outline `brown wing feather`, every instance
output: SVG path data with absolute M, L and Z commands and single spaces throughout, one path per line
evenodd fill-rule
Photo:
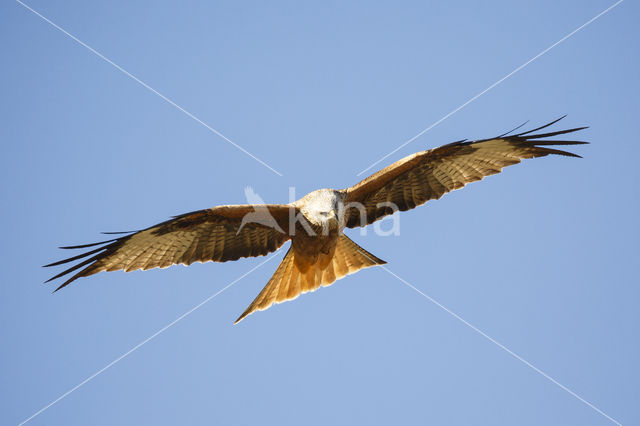
M 536 129 L 514 135 L 474 141 L 461 141 L 413 154 L 383 169 L 344 191 L 347 195 L 347 208 L 345 219 L 347 227 L 365 226 L 398 210 L 406 211 L 433 199 L 438 199 L 446 193 L 493 174 L 499 173 L 504 167 L 518 163 L 523 159 L 545 156 L 551 154 L 579 157 L 577 154 L 546 147 L 556 145 L 574 145 L 587 143 L 578 141 L 548 140 L 544 138 L 573 132 L 584 129 L 584 127 L 539 134 L 530 134 L 556 123 L 560 119 Z M 364 208 L 365 215 L 358 210 Z
M 85 267 L 59 286 L 56 291 L 78 278 L 89 276 L 101 271 L 110 271 L 123 270 L 127 272 L 140 269 L 163 268 L 176 264 L 188 265 L 194 262 L 216 261 L 221 262 L 236 260 L 240 258 L 265 255 L 276 250 L 291 237 L 287 234 L 291 205 L 229 205 L 184 214 L 143 230 L 118 238 L 99 243 L 76 246 L 61 247 L 67 249 L 101 246 L 85 253 L 47 265 L 54 266 L 85 258 L 82 262 L 52 277 L 50 281 Z M 249 217 L 253 220 L 243 222 L 244 217 Z M 267 226 L 269 220 L 273 221 L 271 226 Z

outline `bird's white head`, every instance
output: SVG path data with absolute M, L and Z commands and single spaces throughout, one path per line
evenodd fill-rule
M 330 228 L 339 227 L 341 230 L 344 226 L 342 215 L 344 196 L 342 192 L 331 189 L 321 189 L 309 193 L 295 203 L 300 209 L 304 216 L 313 224 L 327 226 Z

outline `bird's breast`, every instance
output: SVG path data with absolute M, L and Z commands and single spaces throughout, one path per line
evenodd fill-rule
M 304 230 L 295 233 L 291 239 L 296 261 L 296 263 L 303 273 L 309 266 L 314 265 L 320 260 L 325 259 L 329 260 L 333 257 L 340 232 L 339 228 L 336 227 L 331 229 L 327 233 L 323 233 L 321 229 L 316 228 L 314 234 L 310 234 Z

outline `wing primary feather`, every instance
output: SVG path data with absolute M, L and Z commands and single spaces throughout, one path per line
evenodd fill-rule
M 512 129 L 498 136 L 497 137 L 497 138 L 501 138 L 506 136 L 515 131 L 521 128 L 526 125 L 529 121 L 530 120 L 528 120 L 523 123 Z
M 103 244 L 110 243 L 116 241 L 121 238 L 114 238 L 116 239 L 107 240 L 99 242 L 72 246 L 66 246 L 58 247 L 61 249 L 77 249 L 91 247 Z
M 110 235 L 125 234 L 129 234 L 139 232 L 139 230 L 137 231 L 109 231 L 101 232 L 101 234 Z
M 45 283 L 49 282 L 74 271 L 92 262 L 93 262 L 99 258 L 100 254 L 92 257 L 64 271 L 45 281 Z M 87 270 L 84 269 L 72 277 L 60 286 L 54 291 L 56 291 L 60 289 L 68 284 L 83 274 Z
M 565 118 L 567 115 L 565 114 L 559 118 L 549 123 L 534 129 L 524 132 L 514 135 L 516 137 L 523 136 L 551 126 L 556 123 Z
M 44 267 L 48 267 L 55 266 L 74 261 L 91 255 L 106 249 L 108 247 L 104 246 L 78 255 L 70 258 L 65 259 L 52 263 L 45 265 L 42 266 Z
M 549 148 L 535 147 L 537 148 L 536 153 L 537 153 L 541 154 L 537 156 L 542 156 L 550 154 L 553 154 L 565 156 L 578 158 L 582 158 L 581 156 L 570 152 L 554 149 Z
M 564 145 L 574 145 L 589 144 L 589 142 L 579 141 L 572 141 L 556 140 L 552 140 L 548 141 L 547 140 L 543 141 L 532 141 L 529 143 L 533 146 L 543 146 Z
M 79 277 L 91 275 L 96 272 L 90 271 L 93 264 L 103 258 L 108 256 L 121 247 L 123 243 L 130 238 L 126 236 L 115 240 L 109 244 L 82 254 L 47 265 L 43 265 L 46 267 L 59 265 L 89 256 L 89 258 L 65 270 L 45 281 L 47 283 L 70 273 L 84 266 L 89 265 L 70 278 L 57 288 L 54 292 L 58 291 Z
M 530 135 L 523 138 L 527 140 L 544 138 L 564 134 L 570 133 L 582 130 L 588 128 L 586 125 L 585 127 L 581 127 L 558 131 L 540 134 Z M 522 137 L 522 135 L 514 135 L 514 137 Z

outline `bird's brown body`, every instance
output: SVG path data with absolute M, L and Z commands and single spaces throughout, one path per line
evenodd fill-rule
M 290 204 L 225 205 L 185 214 L 146 229 L 104 242 L 63 248 L 97 247 L 85 253 L 45 266 L 53 266 L 81 259 L 80 263 L 55 276 L 51 280 L 81 269 L 58 288 L 62 288 L 76 279 L 104 271 L 147 269 L 172 265 L 211 261 L 222 262 L 245 257 L 265 255 L 276 250 L 290 239 L 291 246 L 269 282 L 236 322 L 258 310 L 263 310 L 274 304 L 295 298 L 301 294 L 328 285 L 350 273 L 385 262 L 360 247 L 343 234 L 343 229 L 367 225 L 388 215 L 413 208 L 469 183 L 500 172 L 503 167 L 519 163 L 522 159 L 540 157 L 552 154 L 579 157 L 572 153 L 548 147 L 555 145 L 574 145 L 586 142 L 546 139 L 583 129 L 579 128 L 539 134 L 531 134 L 553 124 L 557 121 L 527 132 L 477 141 L 460 141 L 411 155 L 398 161 L 349 188 L 340 190 L 326 189 L 317 190 Z
M 318 264 L 322 268 L 326 267 L 331 258 L 333 258 L 337 244 L 338 237 L 341 232 L 337 230 L 331 232 L 327 235 L 321 235 L 310 236 L 301 227 L 291 239 L 291 245 L 296 261 L 296 265 L 300 271 L 305 272 L 313 265 Z
M 293 251 L 296 259 L 296 264 L 304 273 L 310 266 L 320 262 L 320 266 L 324 268 L 334 255 L 339 236 L 344 228 L 343 212 L 343 193 L 330 189 L 321 189 L 310 193 L 292 205 L 299 208 L 304 220 L 296 221 L 294 231 L 291 238 Z

